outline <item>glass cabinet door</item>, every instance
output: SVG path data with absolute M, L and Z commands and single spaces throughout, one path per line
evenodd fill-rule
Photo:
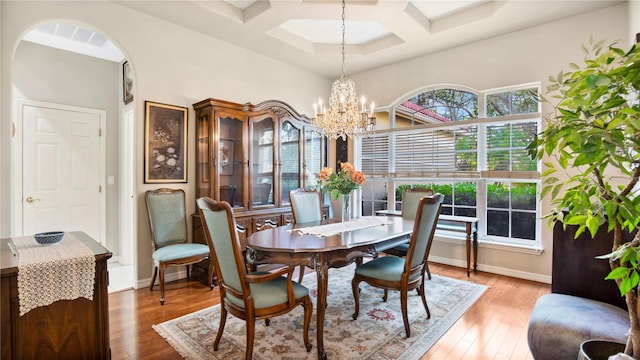
M 251 192 L 251 206 L 255 207 L 273 205 L 274 203 L 274 162 L 274 119 L 269 116 L 261 118 L 252 119 L 250 123 L 251 128 L 250 135 L 252 140 L 251 169 L 251 178 L 250 183 L 252 187 Z
M 226 201 L 234 208 L 245 207 L 244 196 L 246 190 L 244 183 L 245 163 L 243 151 L 243 121 L 232 115 L 218 113 L 218 133 L 217 156 L 218 184 L 219 200 Z
M 289 191 L 301 187 L 300 178 L 300 171 L 301 167 L 300 156 L 300 133 L 302 132 L 289 121 L 283 121 L 280 132 L 280 148 L 281 170 L 281 204 L 285 205 L 290 204 L 289 195 Z
M 215 197 L 211 192 L 211 177 L 212 169 L 210 161 L 210 147 L 211 125 L 209 116 L 202 116 L 198 119 L 197 126 L 197 147 L 196 158 L 197 170 L 196 168 L 197 177 L 196 198 L 205 197 Z

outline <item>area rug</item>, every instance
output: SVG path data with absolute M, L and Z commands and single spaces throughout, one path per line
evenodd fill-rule
M 399 292 L 390 291 L 387 302 L 382 301 L 383 290 L 374 288 L 365 283 L 360 283 L 360 313 L 357 320 L 353 320 L 354 303 L 351 287 L 354 266 L 329 270 L 329 286 L 324 331 L 324 344 L 328 359 L 419 359 L 471 306 L 487 290 L 486 286 L 435 275 L 425 283 L 427 300 L 432 316 L 428 321 L 420 297 L 414 290 L 409 294 L 408 313 L 411 329 L 411 337 L 406 339 L 401 313 Z M 229 314 L 218 351 L 213 351 L 213 345 L 220 319 L 219 304 L 157 325 L 152 326 L 183 358 L 196 360 L 213 359 L 243 359 L 246 340 L 244 322 Z M 288 314 L 271 319 L 269 327 L 257 320 L 253 359 L 317 359 L 315 326 L 317 286 L 315 273 L 305 274 L 303 284 L 311 290 L 314 312 L 309 334 L 313 347 L 310 353 L 305 352 L 302 336 L 303 308 L 299 307 Z

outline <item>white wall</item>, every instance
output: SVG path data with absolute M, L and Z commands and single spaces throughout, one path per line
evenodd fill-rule
M 632 0 L 634 1 L 629 1 L 629 41 L 630 41 L 629 45 L 635 41 L 636 37 L 635 37 L 637 33 L 640 33 L 640 1 L 636 0 Z
M 106 110 L 107 116 L 103 134 L 106 138 L 106 175 L 118 178 L 118 129 L 119 118 L 118 111 L 120 64 L 23 41 L 18 46 L 13 62 L 12 76 L 14 85 L 13 92 L 13 100 L 23 99 Z M 106 202 L 106 247 L 115 254 L 119 254 L 118 211 L 118 184 L 110 185 L 105 180 Z
M 570 62 L 580 63 L 583 58 L 581 44 L 586 43 L 592 34 L 595 39 L 620 40 L 620 46 L 626 47 L 629 35 L 629 4 L 623 4 L 479 42 L 361 73 L 352 77 L 356 83 L 370 90 L 369 96 L 383 106 L 392 105 L 401 95 L 432 84 L 457 84 L 481 90 L 540 81 L 545 90 L 549 74 L 555 76 L 561 69 L 567 70 Z M 550 282 L 552 257 L 552 232 L 545 221 L 542 228 L 542 240 L 545 251 L 540 255 L 536 255 L 493 248 L 481 244 L 478 256 L 479 269 L 542 281 Z M 430 258 L 454 264 L 465 264 L 465 249 L 462 243 L 434 242 Z M 542 212 L 547 213 L 552 209 L 547 197 L 543 201 Z M 550 106 L 544 105 L 543 114 L 550 113 Z
M 11 204 L 13 197 L 11 190 L 14 174 L 10 173 L 13 142 L 10 135 L 11 123 L 15 121 L 15 99 L 11 98 L 12 70 L 16 50 L 21 39 L 30 29 L 42 23 L 61 20 L 99 31 L 113 41 L 123 50 L 134 69 L 137 134 L 137 221 L 138 225 L 137 248 L 138 279 L 149 278 L 152 270 L 150 236 L 143 196 L 144 191 L 162 186 L 143 184 L 143 149 L 144 101 L 148 100 L 189 107 L 188 135 L 189 139 L 188 161 L 193 163 L 196 149 L 192 146 L 195 133 L 194 113 L 190 105 L 210 96 L 231 101 L 256 103 L 270 99 L 284 100 L 300 112 L 309 114 L 317 94 L 329 92 L 330 80 L 284 64 L 280 62 L 143 14 L 112 2 L 94 2 L 58 1 L 54 2 L 0 1 L 1 62 L 2 68 L 0 138 L 1 189 L 0 204 Z M 12 236 L 11 213 L 4 205 L 0 219 L 0 237 Z M 190 166 L 188 170 L 189 183 L 168 185 L 184 189 L 188 199 L 194 199 L 195 166 Z M 187 213 L 195 212 L 195 202 L 188 201 Z

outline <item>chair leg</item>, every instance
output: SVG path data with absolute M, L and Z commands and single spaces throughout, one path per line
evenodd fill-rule
M 160 305 L 164 305 L 165 297 L 165 266 L 162 264 L 160 264 L 159 273 L 159 279 L 161 291 Z
M 384 289 L 383 300 L 383 302 L 386 302 L 388 298 L 388 289 Z
M 208 276 L 209 286 L 211 290 L 215 287 L 213 276 L 214 276 L 214 264 L 212 259 L 211 259 L 209 264 L 208 271 Z
M 250 314 L 252 315 L 247 316 L 246 323 L 246 327 L 247 339 L 245 355 L 245 360 L 251 360 L 252 358 L 255 334 L 255 319 L 254 314 Z
M 303 334 L 303 338 L 304 342 L 307 352 L 311 351 L 312 346 L 309 340 L 309 329 L 312 317 L 313 306 L 311 301 L 309 297 L 306 297 L 303 303 L 304 313 Z
M 430 312 L 425 295 L 424 282 L 424 278 L 420 287 L 419 286 L 420 292 L 419 291 L 420 294 L 422 299 L 423 305 L 427 314 L 427 319 L 430 319 Z
M 186 265 L 186 271 L 187 277 L 187 281 L 190 281 L 191 277 L 190 279 L 190 271 L 191 267 L 190 265 Z
M 354 276 L 354 277 L 352 281 L 352 289 L 355 305 L 355 310 L 352 316 L 353 320 L 356 320 L 359 314 L 359 285 L 359 279 L 358 279 Z
M 227 315 L 227 311 L 223 304 L 221 304 L 221 310 L 220 323 L 216 337 L 213 346 L 214 351 L 218 351 L 218 346 L 226 323 Z
M 154 290 L 153 289 L 154 284 L 157 276 L 158 271 L 158 267 L 156 266 L 154 266 L 154 270 L 151 282 L 149 288 L 150 291 Z
M 400 291 L 401 295 L 401 308 L 406 335 L 407 338 L 411 337 L 410 336 L 410 327 L 407 314 L 408 302 L 408 291 L 405 287 L 405 289 Z
M 425 266 L 429 281 L 430 280 L 432 279 L 429 267 L 428 262 L 425 262 Z

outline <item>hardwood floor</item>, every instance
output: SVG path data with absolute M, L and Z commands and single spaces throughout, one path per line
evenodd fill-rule
M 466 269 L 431 263 L 430 268 L 432 273 L 486 285 L 490 287 L 483 295 L 443 337 L 424 355 L 421 359 L 474 359 L 533 359 L 527 347 L 527 326 L 531 311 L 538 297 L 550 292 L 550 285 L 482 272 L 473 273 L 467 279 Z M 109 295 L 110 341 L 113 360 L 124 359 L 182 359 L 169 344 L 152 329 L 153 325 L 220 303 L 218 288 L 211 290 L 206 286 L 196 281 L 181 280 L 166 284 L 166 299 L 164 307 L 159 304 L 159 290 L 149 291 L 147 287 L 141 289 L 118 292 Z

